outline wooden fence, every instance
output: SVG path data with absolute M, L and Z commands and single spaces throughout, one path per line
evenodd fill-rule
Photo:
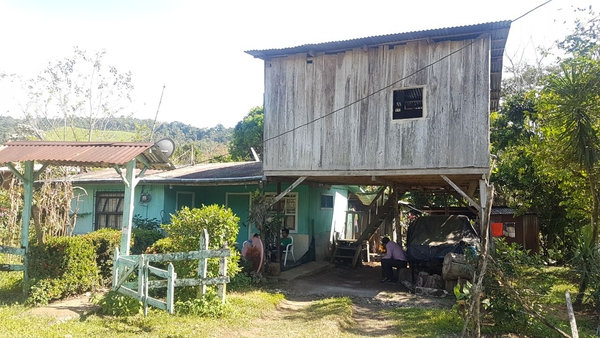
M 117 247 L 115 251 L 113 266 L 113 290 L 141 301 L 144 305 L 144 313 L 147 314 L 148 305 L 167 311 L 171 314 L 174 313 L 174 288 L 184 286 L 201 286 L 201 293 L 206 294 L 206 285 L 218 285 L 218 295 L 222 303 L 225 303 L 226 284 L 230 282 L 227 273 L 227 259 L 231 254 L 230 249 L 208 250 L 208 244 L 209 240 L 207 231 L 205 229 L 201 237 L 199 251 L 158 254 L 128 255 L 120 255 Z M 196 278 L 190 278 L 178 279 L 171 262 L 184 260 L 198 260 L 198 270 Z M 219 258 L 219 272 L 217 277 L 207 278 L 207 263 L 209 258 Z M 148 290 L 167 287 L 167 293 L 165 301 L 149 296 Z M 162 269 L 149 265 L 153 262 L 169 262 L 167 270 Z M 137 270 L 137 283 L 127 283 L 128 278 Z M 149 280 L 150 274 L 163 279 Z

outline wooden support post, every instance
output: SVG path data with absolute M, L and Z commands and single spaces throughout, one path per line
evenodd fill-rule
M 29 226 L 33 201 L 34 183 L 34 161 L 25 161 L 25 171 L 23 177 L 24 197 L 24 201 L 22 213 L 21 244 L 21 248 L 25 250 L 23 257 L 24 274 L 23 279 L 23 292 L 25 296 L 28 292 L 29 285 L 28 264 L 28 258 L 27 258 L 29 243 Z
M 199 279 L 206 279 L 207 275 L 207 258 L 200 258 L 198 262 L 198 272 L 197 274 Z M 207 230 L 204 228 L 200 238 L 199 251 L 208 250 L 209 236 Z M 202 284 L 199 289 L 199 296 L 206 294 L 206 285 Z
M 121 242 L 120 247 L 121 255 L 129 255 L 130 247 L 132 222 L 134 205 L 135 190 L 138 180 L 135 176 L 136 160 L 133 159 L 126 164 L 126 175 L 124 179 L 126 186 L 123 203 L 122 229 Z
M 308 177 L 305 176 L 301 176 L 303 177 L 300 177 L 294 182 L 286 189 L 282 192 L 280 190 L 280 185 L 278 185 L 278 194 L 271 202 L 271 203 L 269 207 L 271 207 L 278 202 L 296 187 L 300 184 Z
M 461 189 L 445 175 L 440 175 L 444 181 L 445 181 L 457 192 L 471 205 L 479 211 L 481 210 L 481 206 L 478 204 Z
M 480 222 L 480 234 L 482 234 L 486 233 L 485 229 L 484 227 L 488 226 L 488 221 L 486 218 L 487 214 L 486 205 L 488 196 L 487 195 L 487 181 L 483 178 L 479 180 L 480 198 L 480 206 L 479 210 Z

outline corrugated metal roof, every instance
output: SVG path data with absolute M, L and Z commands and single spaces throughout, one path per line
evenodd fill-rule
M 170 171 L 162 171 L 150 170 L 141 178 L 140 183 L 148 183 L 182 185 L 225 184 L 230 183 L 255 183 L 261 180 L 263 175 L 262 166 L 262 162 L 230 162 L 228 163 L 212 163 L 181 167 Z M 76 184 L 91 183 L 113 183 L 121 180 L 114 170 L 101 170 L 77 175 L 71 178 L 72 182 Z
M 409 41 L 425 39 L 440 40 L 451 38 L 462 39 L 471 39 L 473 34 L 478 34 L 495 30 L 506 30 L 491 40 L 500 42 L 495 47 L 504 48 L 504 44 L 510 27 L 511 21 L 499 21 L 493 22 L 470 25 L 408 32 L 367 37 L 345 40 L 303 45 L 292 47 L 272 49 L 256 50 L 248 50 L 247 53 L 257 58 L 264 59 L 300 53 L 313 53 L 339 51 L 372 46 L 405 42 Z
M 166 156 L 152 143 L 138 143 L 122 142 L 118 143 L 98 142 L 59 142 L 17 141 L 6 143 L 0 150 L 0 164 L 12 162 L 33 161 L 46 164 L 73 166 L 100 167 L 111 167 L 115 165 L 124 165 L 135 157 L 144 160 L 156 169 L 169 169 L 173 167 Z M 138 160 L 138 166 L 143 167 L 144 163 Z
M 361 48 L 383 45 L 393 45 L 413 41 L 427 39 L 435 42 L 447 40 L 462 40 L 473 39 L 483 33 L 489 33 L 491 37 L 490 56 L 490 107 L 492 111 L 499 109 L 499 103 L 501 83 L 503 54 L 510 27 L 512 21 L 498 21 L 478 24 L 434 29 L 366 37 L 339 41 L 302 45 L 293 47 L 245 51 L 250 55 L 264 60 L 296 54 L 305 53 L 313 56 L 323 53 L 332 53 Z

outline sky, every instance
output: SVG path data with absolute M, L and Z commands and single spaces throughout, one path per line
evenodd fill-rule
M 48 63 L 72 55 L 74 45 L 91 53 L 106 50 L 105 62 L 124 72 L 132 71 L 134 88 L 130 109 L 137 118 L 155 118 L 163 84 L 165 88 L 158 116 L 159 121 L 180 121 L 198 127 L 210 127 L 220 124 L 231 128 L 253 107 L 263 104 L 263 62 L 243 52 L 247 50 L 277 48 L 378 35 L 515 19 L 546 0 L 507 0 L 499 1 L 477 0 L 422 0 L 418 1 L 384 0 L 306 0 L 300 1 L 268 0 L 234 1 L 130 0 L 0 0 L 0 73 L 17 74 L 24 78 L 31 78 L 40 73 Z M 548 47 L 568 33 L 575 16 L 572 8 L 593 5 L 597 0 L 555 0 L 512 24 L 504 55 L 516 60 L 536 60 L 536 46 Z M 0 92 L 0 115 L 19 116 L 16 89 L 5 85 Z

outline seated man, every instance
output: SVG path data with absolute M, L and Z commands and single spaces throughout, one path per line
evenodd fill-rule
M 289 229 L 284 228 L 283 230 L 282 228 L 282 236 L 280 240 L 280 249 L 282 253 L 287 247 L 287 245 L 292 243 L 292 239 L 289 236 Z
M 386 250 L 385 256 L 381 258 L 382 274 L 383 279 L 380 281 L 383 282 L 394 281 L 393 274 L 393 267 L 402 268 L 407 268 L 407 259 L 406 255 L 400 246 L 400 245 L 395 242 L 391 241 L 387 236 L 382 239 L 382 244 L 385 246 Z
M 292 243 L 292 239 L 289 236 L 289 229 L 285 228 L 281 230 L 281 235 L 279 249 L 280 253 L 282 253 L 286 250 L 287 246 L 287 245 Z M 269 247 L 271 254 L 271 262 L 275 262 L 276 260 L 277 250 L 275 245 L 274 244 Z

